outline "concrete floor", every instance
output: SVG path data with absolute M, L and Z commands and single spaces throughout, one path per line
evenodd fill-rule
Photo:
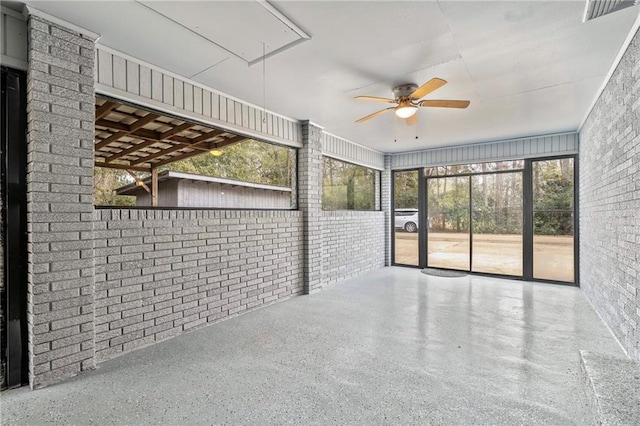
M 97 370 L 41 390 L 18 389 L 1 393 L 2 424 L 453 424 L 589 424 L 593 422 L 580 374 L 579 349 L 623 357 L 623 352 L 578 288 L 477 277 L 447 279 L 427 276 L 416 269 L 395 267 L 381 269 L 335 285 L 317 294 L 291 299 L 120 357 L 99 365 Z

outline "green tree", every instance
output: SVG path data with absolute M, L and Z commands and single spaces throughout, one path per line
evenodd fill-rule
M 94 167 L 94 205 L 132 206 L 135 205 L 135 197 L 129 196 L 117 195 L 115 190 L 122 186 L 133 182 L 133 178 L 124 170 L 106 168 L 98 167 Z
M 202 175 L 213 176 L 249 182 L 289 187 L 291 186 L 291 169 L 295 157 L 293 149 L 250 139 L 224 148 L 222 156 L 214 156 L 207 153 L 164 166 L 160 170 L 170 170 Z
M 323 162 L 323 197 L 322 202 L 324 210 L 373 210 L 375 207 L 375 172 L 365 167 L 352 164 L 333 159 L 328 157 L 324 157 Z

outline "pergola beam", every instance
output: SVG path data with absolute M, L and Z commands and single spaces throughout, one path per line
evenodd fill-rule
M 117 106 L 115 102 L 110 101 L 106 101 L 105 103 L 100 106 L 96 108 L 95 117 L 96 121 L 101 119 L 108 115 L 113 109 Z
M 202 153 L 197 151 L 193 151 L 174 157 L 170 159 L 161 161 L 153 166 L 156 167 L 160 167 L 168 164 L 186 159 L 197 155 L 201 155 Z M 237 143 L 248 138 L 243 136 L 235 136 L 234 138 L 230 138 L 224 141 L 215 144 L 211 144 L 207 149 L 208 150 L 217 149 Z
M 104 99 L 101 105 L 96 105 L 96 116 L 95 167 L 102 167 L 151 173 L 158 167 L 195 156 L 212 149 L 218 149 L 246 139 L 246 137 L 234 135 L 226 130 L 217 129 L 183 119 L 176 119 L 133 107 L 129 105 L 125 107 L 117 101 Z
M 101 167 L 115 169 L 126 170 L 128 169 L 136 171 L 150 173 L 152 168 L 148 167 L 142 167 L 122 164 L 108 163 L 100 162 L 96 162 L 94 163 L 95 167 Z

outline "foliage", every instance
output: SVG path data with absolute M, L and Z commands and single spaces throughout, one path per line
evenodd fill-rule
M 323 192 L 322 205 L 324 210 L 375 210 L 375 171 L 362 166 L 347 163 L 324 156 L 323 165 Z
M 124 170 L 122 170 L 98 167 L 94 167 L 94 205 L 129 206 L 135 205 L 135 197 L 131 196 L 116 195 L 115 190 L 122 186 L 133 182 L 133 178 Z
M 513 173 L 477 174 L 484 172 L 517 170 L 523 168 L 523 161 L 504 162 L 435 167 L 425 169 L 425 175 L 443 178 L 427 180 L 428 202 L 429 230 L 441 232 L 468 232 L 470 217 L 469 204 L 469 185 L 471 185 L 471 213 L 474 233 L 507 234 L 519 234 L 523 232 L 523 191 L 522 174 L 518 172 Z M 571 159 L 537 161 L 533 162 L 534 201 L 534 234 L 539 235 L 573 235 L 573 164 Z M 394 208 L 417 208 L 418 198 L 418 172 L 395 172 L 394 177 Z M 477 173 L 470 176 L 457 176 L 455 175 Z
M 418 208 L 418 171 L 408 171 L 404 172 L 396 172 L 394 175 L 394 209 L 409 208 Z
M 171 170 L 200 175 L 219 177 L 242 181 L 288 187 L 291 187 L 291 175 L 295 154 L 293 149 L 253 140 L 248 140 L 223 148 L 223 155 L 215 157 L 206 152 L 201 155 L 193 157 L 159 168 L 159 172 L 166 170 Z M 122 186 L 133 182 L 133 178 L 124 170 L 94 167 L 94 204 L 120 206 L 135 205 L 135 197 L 115 195 L 115 190 Z
M 573 235 L 573 193 L 574 189 L 573 176 L 573 162 L 569 159 L 554 160 L 535 162 L 533 168 L 534 194 L 534 235 Z
M 207 153 L 178 162 L 169 164 L 158 171 L 169 170 L 202 175 L 220 177 L 242 181 L 288 187 L 291 187 L 291 171 L 294 158 L 293 149 L 254 140 L 247 140 L 224 148 L 222 156 L 214 156 Z

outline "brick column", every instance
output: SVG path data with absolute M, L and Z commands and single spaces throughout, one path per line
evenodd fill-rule
M 391 184 L 392 179 L 391 162 L 392 155 L 386 154 L 384 158 L 384 169 L 380 176 L 382 181 L 381 186 L 381 208 L 385 213 L 384 225 L 385 253 L 385 266 L 389 266 L 392 264 L 391 253 L 391 225 L 392 227 L 391 221 L 393 218 L 391 200 L 391 193 L 392 189 Z
M 302 124 L 303 145 L 298 154 L 298 192 L 299 208 L 303 214 L 304 256 L 304 290 L 307 295 L 320 290 L 322 286 L 322 228 L 321 224 L 322 216 L 322 149 L 321 145 L 322 137 L 322 129 L 305 120 Z
M 94 89 L 94 76 L 95 38 L 53 22 L 45 15 L 29 9 L 28 43 L 27 110 L 28 117 L 27 158 L 28 288 L 28 329 L 30 384 L 32 388 L 41 387 L 75 375 L 84 370 L 95 368 L 94 331 L 93 189 Z

